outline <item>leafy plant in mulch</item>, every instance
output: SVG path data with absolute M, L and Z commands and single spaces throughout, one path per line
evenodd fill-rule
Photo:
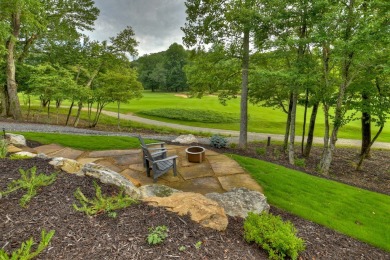
M 55 232 L 55 230 L 51 230 L 47 234 L 45 230 L 42 230 L 41 235 L 41 240 L 37 248 L 34 252 L 31 252 L 34 241 L 32 237 L 28 240 L 27 241 L 22 243 L 21 247 L 15 251 L 10 255 L 5 252 L 4 249 L 0 249 L 0 259 L 3 260 L 27 260 L 32 259 L 39 255 L 48 245 Z
M 304 241 L 296 236 L 297 231 L 290 221 L 285 222 L 278 216 L 266 213 L 256 214 L 250 212 L 244 223 L 244 235 L 247 242 L 254 242 L 268 252 L 270 259 L 284 259 L 288 257 L 296 260 L 300 252 L 305 250 Z
M 155 227 L 157 228 L 149 228 L 149 233 L 147 239 L 148 244 L 153 245 L 159 244 L 163 242 L 168 235 L 168 228 L 164 225 L 160 226 Z
M 82 192 L 79 187 L 74 194 L 75 198 L 78 200 L 81 205 L 80 208 L 77 204 L 73 204 L 74 209 L 78 211 L 84 212 L 89 216 L 98 214 L 102 213 L 106 213 L 110 217 L 115 218 L 117 213 L 114 211 L 117 210 L 122 209 L 132 205 L 133 204 L 137 203 L 137 201 L 124 193 L 124 189 L 122 187 L 118 194 L 114 196 L 106 196 L 102 194 L 101 188 L 94 180 L 93 184 L 95 189 L 95 197 L 91 199 L 87 198 Z
M 37 169 L 35 166 L 26 170 L 20 168 L 19 171 L 22 176 L 18 179 L 14 180 L 10 183 L 8 185 L 6 190 L 0 193 L 1 196 L 5 196 L 20 189 L 23 189 L 27 191 L 27 193 L 23 195 L 20 200 L 20 204 L 22 207 L 26 207 L 28 202 L 37 194 L 37 190 L 41 187 L 48 186 L 52 184 L 56 179 L 58 173 L 55 173 L 48 175 L 42 173 L 37 175 Z

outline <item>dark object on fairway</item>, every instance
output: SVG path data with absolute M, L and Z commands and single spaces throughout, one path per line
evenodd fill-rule
M 190 147 L 186 149 L 187 158 L 189 162 L 198 163 L 200 163 L 205 160 L 205 148 L 204 148 L 200 146 L 190 146 Z
M 176 158 L 178 157 L 177 155 L 164 158 L 165 159 L 157 159 L 152 155 L 147 147 L 141 146 L 145 157 L 146 168 L 147 172 L 147 176 L 150 177 L 150 171 L 152 168 L 153 174 L 153 181 L 156 182 L 158 177 L 166 173 L 172 168 L 174 173 L 174 176 L 177 176 L 176 163 Z

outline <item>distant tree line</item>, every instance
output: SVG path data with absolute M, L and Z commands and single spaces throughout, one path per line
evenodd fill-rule
M 172 92 L 187 91 L 188 89 L 186 74 L 183 69 L 187 63 L 189 54 L 181 44 L 173 43 L 167 50 L 157 53 L 147 54 L 133 61 L 133 65 L 137 70 L 139 74 L 138 80 L 143 84 L 145 89 L 149 89 L 153 92 L 158 91 Z

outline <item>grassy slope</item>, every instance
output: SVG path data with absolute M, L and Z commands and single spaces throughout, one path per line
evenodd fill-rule
M 297 215 L 333 229 L 386 250 L 390 252 L 390 196 L 368 191 L 310 175 L 274 164 L 250 158 L 232 155 L 252 176 L 263 187 L 269 203 Z
M 158 93 L 144 92 L 143 99 L 129 101 L 130 103 L 121 105 L 121 113 L 137 113 L 143 110 L 149 110 L 163 108 L 170 108 L 203 109 L 219 111 L 238 114 L 240 110 L 239 98 L 228 101 L 228 106 L 222 106 L 219 102 L 217 96 L 206 96 L 201 99 L 195 98 L 185 98 L 177 96 L 173 93 Z M 248 131 L 254 132 L 284 134 L 285 127 L 286 115 L 281 111 L 249 104 L 249 116 Z M 149 118 L 168 122 L 194 126 L 234 130 L 239 130 L 239 123 L 224 123 L 220 124 L 214 123 L 209 123 L 191 122 L 148 116 L 142 116 Z M 360 128 L 360 120 L 351 122 L 342 128 L 339 135 L 340 138 L 361 139 Z M 315 136 L 323 136 L 324 130 L 324 120 L 321 108 L 318 113 Z M 298 106 L 297 117 L 297 135 L 301 134 L 303 118 L 303 108 Z M 385 127 L 378 141 L 390 142 L 390 127 Z M 106 110 L 117 111 L 117 106 L 115 102 L 104 107 Z M 33 105 L 39 105 L 39 100 L 34 98 Z M 308 116 L 308 121 L 311 111 L 309 109 Z M 67 107 L 67 101 L 62 104 Z M 373 127 L 373 133 L 377 129 Z M 52 109 L 53 113 L 56 110 Z

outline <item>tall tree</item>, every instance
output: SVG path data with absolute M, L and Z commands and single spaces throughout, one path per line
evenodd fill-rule
M 242 76 L 241 83 L 241 103 L 240 114 L 241 120 L 240 125 L 239 148 L 246 148 L 247 143 L 248 105 L 248 95 L 250 43 L 255 41 L 260 44 L 267 36 L 268 25 L 263 18 L 262 10 L 264 6 L 261 1 L 257 0 L 194 0 L 187 0 L 185 4 L 186 5 L 187 21 L 183 29 L 185 34 L 184 41 L 185 45 L 189 47 L 197 45 L 200 46 L 210 44 L 222 44 L 231 57 L 239 59 L 241 63 L 241 72 Z
M 183 46 L 176 43 L 172 43 L 169 47 L 165 53 L 165 62 L 164 67 L 167 73 L 166 76 L 166 87 L 177 92 L 181 89 L 182 90 L 186 88 L 187 82 L 186 76 L 183 68 L 187 62 L 187 53 L 183 47 Z

